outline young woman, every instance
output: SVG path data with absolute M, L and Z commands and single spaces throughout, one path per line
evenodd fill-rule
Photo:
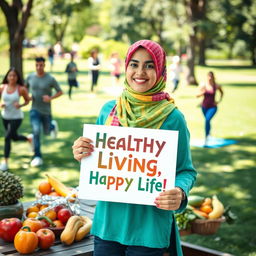
M 122 63 L 119 57 L 119 54 L 116 52 L 115 52 L 111 54 L 110 63 L 111 75 L 114 79 L 114 83 L 115 85 L 119 85 L 119 82 L 121 74 L 121 67 Z
M 221 86 L 215 82 L 214 72 L 209 72 L 207 76 L 207 80 L 206 83 L 201 84 L 199 88 L 199 92 L 196 97 L 202 97 L 203 95 L 202 110 L 203 114 L 205 118 L 205 146 L 207 146 L 209 142 L 210 138 L 211 125 L 210 123 L 212 118 L 213 118 L 217 111 L 217 104 L 220 103 L 223 97 L 223 91 Z M 218 101 L 216 101 L 215 97 L 218 90 L 220 93 L 220 97 Z
M 8 170 L 8 162 L 11 150 L 11 140 L 18 141 L 27 141 L 31 143 L 31 138 L 26 137 L 17 133 L 18 129 L 20 126 L 24 117 L 22 110 L 21 112 L 21 107 L 25 106 L 29 103 L 30 99 L 27 90 L 24 86 L 19 73 L 15 68 L 11 68 L 6 74 L 0 87 L 0 96 L 2 99 L 1 105 L 2 111 L 1 110 L 3 124 L 5 129 L 4 159 L 4 160 L 0 166 L 0 170 L 4 171 Z M 20 104 L 20 100 L 21 96 L 24 100 L 24 103 Z
M 179 130 L 176 177 L 175 188 L 161 193 L 155 200 L 155 206 L 100 201 L 97 203 L 93 226 L 91 232 L 95 237 L 94 255 L 97 256 L 136 256 L 140 255 L 162 256 L 167 247 L 173 251 L 174 255 L 182 255 L 178 230 L 175 222 L 174 215 L 175 210 L 182 211 L 187 206 L 187 196 L 194 183 L 196 176 L 196 172 L 193 167 L 191 157 L 189 145 L 189 133 L 183 115 L 175 106 L 168 94 L 163 91 L 166 84 L 166 56 L 164 51 L 160 45 L 150 40 L 142 40 L 135 43 L 129 48 L 125 62 L 125 73 L 126 79 L 124 84 L 125 88 L 120 97 L 115 101 L 110 101 L 104 105 L 98 118 L 97 124 L 114 125 L 129 127 L 147 128 L 171 130 Z M 93 147 L 92 142 L 89 138 L 81 137 L 74 142 L 73 149 L 74 158 L 79 161 L 84 157 L 87 157 L 93 154 Z

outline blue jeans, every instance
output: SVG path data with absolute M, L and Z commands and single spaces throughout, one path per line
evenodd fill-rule
M 51 115 L 49 115 L 43 114 L 34 109 L 30 110 L 30 121 L 32 128 L 33 135 L 34 149 L 34 157 L 42 157 L 41 151 L 40 149 L 41 145 L 40 143 L 40 139 L 41 125 L 43 128 L 44 134 L 49 135 L 51 130 L 54 128 L 51 123 L 52 117 L 51 119 Z
M 173 92 L 178 88 L 179 80 L 177 79 L 173 79 L 172 81 L 173 83 L 173 87 L 174 85 L 172 92 Z
M 213 107 L 209 108 L 202 107 L 202 109 L 205 119 L 205 134 L 207 137 L 210 133 L 211 126 L 210 123 L 211 120 L 216 113 L 217 111 L 217 107 Z
M 98 237 L 95 236 L 94 241 L 94 256 L 162 256 L 164 252 L 164 248 L 152 248 L 140 246 L 128 246 L 112 241 L 103 240 Z

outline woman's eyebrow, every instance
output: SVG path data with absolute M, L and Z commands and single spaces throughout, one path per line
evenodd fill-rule
M 154 63 L 153 60 L 147 60 L 149 61 L 145 61 L 144 63 Z M 134 59 L 129 60 L 137 63 L 139 63 L 139 61 Z

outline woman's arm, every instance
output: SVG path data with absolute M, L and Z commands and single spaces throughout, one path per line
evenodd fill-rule
M 221 102 L 223 97 L 224 93 L 222 89 L 221 85 L 217 85 L 217 89 L 220 93 L 220 99 L 217 101 L 216 102 L 217 104 Z
M 1 99 L 2 93 L 4 86 L 2 83 L 0 86 L 0 106 L 1 108 L 5 107 L 5 104 L 3 103 L 1 103 Z
M 197 94 L 196 95 L 197 98 L 203 96 L 205 93 L 205 86 L 204 85 L 200 85 L 199 88 L 199 90 Z
M 22 104 L 17 103 L 19 102 L 15 102 L 15 106 L 16 108 L 20 108 L 29 104 L 30 100 L 30 98 L 26 87 L 24 86 L 19 86 L 19 92 L 22 97 L 23 97 L 24 101 L 24 103 Z

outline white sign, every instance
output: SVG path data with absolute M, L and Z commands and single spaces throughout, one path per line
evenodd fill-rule
M 173 188 L 175 184 L 178 131 L 161 130 L 153 129 L 129 128 L 113 126 L 95 125 L 90 125 L 84 124 L 83 136 L 89 138 L 93 141 L 94 151 L 91 156 L 83 158 L 81 162 L 79 190 L 79 198 L 84 199 L 131 203 L 149 205 L 154 205 L 155 199 L 162 191 Z

